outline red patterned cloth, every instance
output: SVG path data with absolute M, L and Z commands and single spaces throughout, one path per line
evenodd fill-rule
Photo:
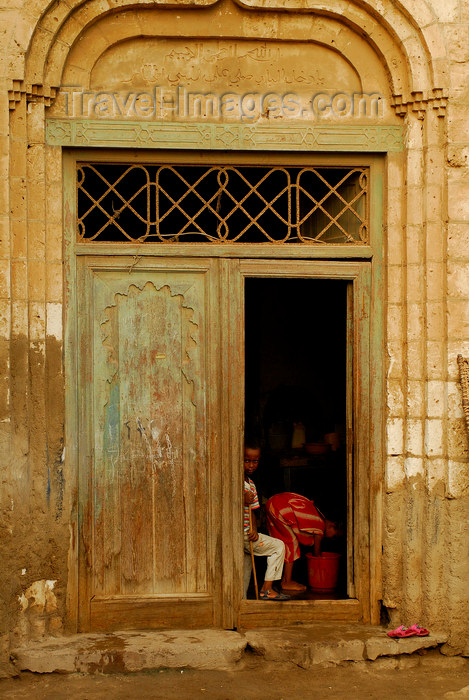
M 325 520 L 314 505 L 312 501 L 301 495 L 289 492 L 273 495 L 266 503 L 266 512 L 268 529 L 271 536 L 282 540 L 285 544 L 285 562 L 291 563 L 300 557 L 300 544 L 312 546 L 314 542 L 314 534 L 324 535 L 325 527 Z

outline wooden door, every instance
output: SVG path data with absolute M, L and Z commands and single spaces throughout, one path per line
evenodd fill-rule
M 157 257 L 149 254 L 138 259 L 124 255 L 77 255 L 77 391 L 76 396 L 79 487 L 78 550 L 79 629 L 109 631 L 116 629 L 250 626 L 326 619 L 370 621 L 370 585 L 369 498 L 370 486 L 369 343 L 369 264 L 361 262 L 269 261 Z M 349 566 L 348 600 L 293 601 L 272 611 L 260 602 L 242 600 L 242 494 L 244 278 L 261 277 L 305 277 L 349 280 L 348 342 L 349 488 Z
M 133 257 L 84 257 L 78 258 L 78 444 L 79 491 L 79 627 L 83 630 L 165 627 L 205 627 L 220 623 L 220 525 L 218 450 L 217 383 L 218 275 L 214 271 L 218 261 L 148 258 L 136 266 Z

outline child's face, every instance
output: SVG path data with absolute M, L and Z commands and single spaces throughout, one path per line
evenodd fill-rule
M 259 461 L 260 457 L 260 448 L 252 448 L 246 447 L 244 451 L 244 471 L 245 475 L 250 476 L 254 473 L 258 466 Z

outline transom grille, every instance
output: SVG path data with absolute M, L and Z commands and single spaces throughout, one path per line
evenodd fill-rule
M 119 164 L 83 163 L 78 165 L 77 179 L 78 195 L 78 241 L 177 242 L 251 243 L 344 244 L 368 244 L 368 167 L 339 168 L 283 167 L 214 165 L 210 166 L 131 165 Z

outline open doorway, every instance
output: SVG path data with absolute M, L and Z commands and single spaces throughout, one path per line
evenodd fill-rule
M 327 519 L 341 522 L 343 533 L 347 533 L 347 512 L 352 496 L 347 493 L 348 473 L 346 436 L 347 416 L 347 336 L 347 280 L 325 279 L 247 277 L 245 283 L 245 434 L 259 438 L 262 446 L 262 459 L 254 478 L 261 502 L 280 492 L 293 492 L 309 498 Z M 337 540 L 327 540 L 327 550 L 341 553 L 338 583 L 333 592 L 323 593 L 314 592 L 308 587 L 306 593 L 295 595 L 295 599 L 347 598 L 347 539 L 345 535 Z M 302 556 L 294 564 L 294 579 L 308 586 L 307 548 L 302 548 Z M 259 579 L 263 577 L 263 557 L 256 557 Z M 265 532 L 265 517 L 261 507 L 259 528 Z

